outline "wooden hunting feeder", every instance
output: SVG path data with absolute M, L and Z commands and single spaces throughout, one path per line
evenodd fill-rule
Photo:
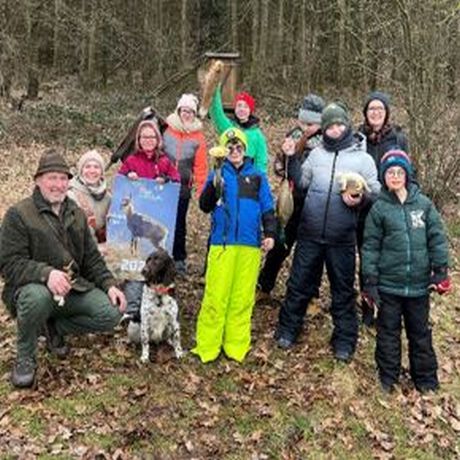
M 226 53 L 206 52 L 204 55 L 206 59 L 203 65 L 198 70 L 198 78 L 200 82 L 202 76 L 213 62 L 219 60 L 223 62 L 225 66 L 224 76 L 222 88 L 222 99 L 224 108 L 232 108 L 234 99 L 237 92 L 238 79 L 239 75 L 238 69 L 241 57 L 239 52 Z

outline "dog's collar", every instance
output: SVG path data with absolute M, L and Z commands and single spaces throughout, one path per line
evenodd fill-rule
M 161 284 L 153 286 L 152 288 L 155 292 L 156 294 L 161 295 L 168 295 L 172 293 L 173 293 L 175 285 L 173 282 L 172 284 L 171 284 L 167 286 L 161 285 Z

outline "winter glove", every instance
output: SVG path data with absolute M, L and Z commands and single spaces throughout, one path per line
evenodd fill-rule
M 374 308 L 379 308 L 381 301 L 379 293 L 377 284 L 377 280 L 373 278 L 369 278 L 365 283 L 361 294 L 366 303 L 370 306 Z
M 432 275 L 430 281 L 429 290 L 434 291 L 441 295 L 449 293 L 452 289 L 452 283 L 451 279 L 448 275 L 448 267 L 434 267 Z
M 215 208 L 219 199 L 217 195 L 215 186 L 214 186 L 213 182 L 209 182 L 205 187 L 201 193 L 199 200 L 200 208 L 203 212 L 208 213 L 212 212 Z
M 451 278 L 447 278 L 436 285 L 436 290 L 438 294 L 442 295 L 450 293 L 453 288 Z

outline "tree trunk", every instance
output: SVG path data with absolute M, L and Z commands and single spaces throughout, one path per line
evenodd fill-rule
M 367 29 L 366 24 L 366 0 L 359 0 L 358 12 L 358 16 L 359 30 L 356 32 L 359 34 L 360 46 L 360 82 L 362 88 L 366 89 L 369 83 L 368 68 L 369 68 L 368 55 Z
M 298 13 L 295 3 L 287 10 L 291 12 L 289 19 L 288 29 L 290 32 L 289 36 L 290 40 L 289 45 L 285 51 L 285 61 L 287 65 L 284 74 L 284 78 L 286 79 L 290 78 L 292 74 L 291 69 L 294 67 L 296 58 L 298 54 L 297 51 L 297 44 L 295 38 L 295 28 L 296 20 Z
M 96 68 L 96 52 L 97 46 L 96 42 L 97 30 L 97 18 L 98 14 L 97 7 L 97 2 L 91 2 L 89 6 L 90 6 L 90 18 L 87 41 L 87 63 L 86 67 L 87 71 L 86 76 L 86 81 L 90 84 L 94 83 Z
M 277 20 L 276 43 L 275 50 L 275 60 L 281 67 L 283 63 L 283 48 L 284 42 L 283 44 L 284 21 L 284 0 L 279 0 L 279 4 Z
M 259 72 L 258 63 L 258 45 L 259 27 L 259 0 L 252 0 L 252 26 L 251 35 L 252 41 L 251 64 L 251 77 L 250 79 L 252 88 L 256 84 L 258 77 L 258 70 Z
M 157 6 L 156 11 L 155 37 L 156 50 L 162 50 L 163 30 L 163 24 L 164 20 L 163 15 L 163 0 L 158 0 L 155 2 Z M 160 54 L 158 59 L 157 66 L 158 73 L 162 76 L 164 75 L 164 64 L 163 53 L 158 53 Z
M 100 41 L 98 57 L 98 67 L 100 70 L 100 75 L 101 81 L 103 86 L 106 87 L 108 82 L 109 74 L 110 46 L 109 48 L 110 36 L 110 28 L 108 23 L 108 19 L 105 15 L 101 15 L 103 20 L 99 20 L 99 31 L 98 35 Z M 100 11 L 109 11 L 109 3 L 105 0 L 100 0 Z M 133 70 L 133 65 L 132 61 L 136 58 L 133 56 L 130 61 L 129 69 Z M 132 74 L 131 76 L 131 82 L 132 80 Z M 134 6 L 137 8 L 137 5 Z
M 5 45 L 5 41 L 6 37 L 2 37 L 2 34 L 6 34 L 7 32 L 8 11 L 7 0 L 0 0 L 0 97 L 8 98 L 10 96 L 11 78 L 11 71 L 8 64 L 9 58 L 7 49 Z
M 267 57 L 268 37 L 269 39 L 268 30 L 268 18 L 269 0 L 261 0 L 260 13 L 260 19 L 259 42 L 259 50 L 258 55 L 260 60 L 261 66 L 261 71 L 264 66 Z
M 60 37 L 61 17 L 60 19 L 61 11 L 61 0 L 54 0 L 54 16 L 53 39 L 53 69 L 57 72 L 60 62 Z
M 460 84 L 460 49 L 459 45 L 460 35 L 460 14 L 457 14 L 456 18 L 453 19 L 450 28 L 450 39 L 451 47 L 449 59 L 448 76 L 448 97 L 454 102 L 458 101 L 460 92 L 458 88 Z
M 231 43 L 232 51 L 236 52 L 238 49 L 238 4 L 237 0 L 228 0 L 230 15 L 231 38 Z
M 154 16 L 154 10 L 155 2 L 151 0 L 144 0 L 143 11 L 143 37 L 142 46 L 144 59 L 141 63 L 141 77 L 144 88 L 151 77 L 152 67 L 152 54 L 151 49 L 154 42 L 153 29 L 152 25 L 155 23 Z
M 38 36 L 37 32 L 38 24 L 38 15 L 32 0 L 28 0 L 25 2 L 26 34 L 26 40 L 28 53 L 27 70 L 27 98 L 34 99 L 38 97 L 39 88 L 38 65 Z
M 346 52 L 345 45 L 346 29 L 345 31 L 346 21 L 346 0 L 337 0 L 337 6 L 339 14 L 339 19 L 337 28 L 338 30 L 338 43 L 337 70 L 337 84 L 340 89 L 344 85 L 345 63 L 345 54 Z
M 190 59 L 189 58 L 187 50 L 187 46 L 189 42 L 188 38 L 187 15 L 187 0 L 182 0 L 181 3 L 181 61 L 183 66 L 186 67 Z
M 87 9 L 86 0 L 81 0 L 80 7 L 80 19 L 82 26 L 80 35 L 79 48 L 79 75 L 80 81 L 84 83 L 86 76 L 87 65 L 88 59 L 87 53 L 88 49 L 87 33 L 86 29 L 87 19 Z
M 302 76 L 306 65 L 307 55 L 307 48 L 306 25 L 306 0 L 301 0 L 300 4 L 299 15 L 299 22 L 297 38 L 296 42 L 298 43 L 299 48 L 295 64 L 295 68 L 297 69 L 297 75 Z M 301 77 L 298 82 L 301 83 Z

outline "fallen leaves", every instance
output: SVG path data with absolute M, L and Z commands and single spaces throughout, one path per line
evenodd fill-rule
M 15 323 L 5 314 L 0 312 L 0 346 L 2 350 L 0 389 L 2 404 L 0 411 L 0 453 L 17 458 L 57 456 L 69 458 L 120 460 L 138 458 L 178 458 L 183 459 L 224 458 L 247 458 L 252 460 L 353 457 L 384 459 L 425 456 L 451 458 L 460 457 L 458 442 L 460 430 L 460 354 L 458 290 L 451 299 L 436 299 L 435 310 L 437 324 L 434 329 L 440 368 L 441 391 L 436 395 L 420 397 L 405 376 L 397 393 L 388 397 L 381 394 L 374 375 L 373 336 L 363 331 L 355 360 L 348 366 L 336 364 L 330 354 L 331 319 L 325 310 L 329 300 L 326 282 L 322 285 L 320 302 L 311 308 L 308 323 L 296 346 L 287 353 L 276 348 L 272 335 L 279 316 L 277 306 L 283 298 L 288 271 L 287 264 L 282 271 L 270 305 L 255 306 L 253 348 L 243 364 L 232 363 L 222 356 L 214 363 L 203 366 L 192 354 L 177 363 L 166 346 L 156 349 L 155 361 L 146 366 L 139 365 L 137 351 L 126 343 L 124 330 L 120 329 L 113 335 L 88 336 L 71 339 L 72 355 L 66 362 L 56 362 L 39 349 L 39 384 L 33 391 L 13 391 L 8 382 L 9 370 L 15 354 Z M 203 218 L 194 201 L 190 207 L 189 234 L 189 278 L 177 286 L 185 348 L 193 345 L 195 323 L 203 292 L 202 273 L 209 220 Z M 30 181 L 37 159 L 46 146 L 36 145 L 0 152 L 5 161 L 0 168 L 0 190 L 5 199 L 0 206 L 0 213 L 30 191 Z M 276 139 L 286 128 L 285 120 L 275 132 L 267 126 L 271 138 Z M 70 159 L 77 159 L 79 152 L 69 152 Z

